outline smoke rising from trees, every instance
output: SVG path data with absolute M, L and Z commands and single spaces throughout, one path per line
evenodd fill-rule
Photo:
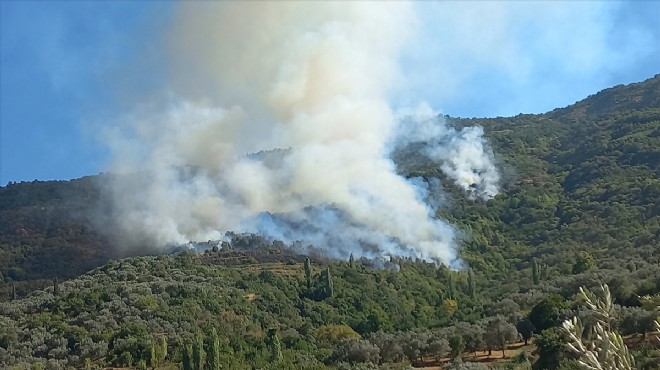
M 423 154 L 470 196 L 488 199 L 497 195 L 499 176 L 480 128 L 457 130 L 449 126 L 424 104 L 409 113 L 394 112 L 388 99 L 403 79 L 397 64 L 403 45 L 414 36 L 417 22 L 411 3 L 288 3 L 224 2 L 181 4 L 166 38 L 171 60 L 166 61 L 171 72 L 166 98 L 155 98 L 141 103 L 117 125 L 107 129 L 105 136 L 114 155 L 113 172 L 134 174 L 116 177 L 109 185 L 122 235 L 133 242 L 149 242 L 160 245 L 221 238 L 227 230 L 253 232 L 289 243 L 298 240 L 327 249 L 330 256 L 407 255 L 450 262 L 456 258 L 457 232 L 453 226 L 434 217 L 435 209 L 426 202 L 428 191 L 426 182 L 400 176 L 391 157 L 393 149 L 412 143 L 421 144 Z

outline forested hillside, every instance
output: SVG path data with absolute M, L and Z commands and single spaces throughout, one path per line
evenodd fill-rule
M 101 214 L 101 195 L 96 185 L 99 180 L 97 175 L 70 181 L 59 181 L 10 183 L 0 189 L 0 290 L 1 300 L 6 300 L 12 287 L 21 295 L 50 284 L 50 280 L 56 277 L 69 278 L 76 276 L 119 256 L 104 236 L 104 226 L 98 221 Z
M 523 355 L 496 364 L 508 368 L 528 368 L 530 360 L 538 368 L 575 369 L 574 356 L 565 351 L 558 323 L 572 315 L 588 316 L 573 299 L 579 288 L 609 284 L 616 307 L 615 329 L 634 338 L 638 369 L 660 369 L 659 347 L 645 339 L 657 314 L 642 296 L 657 297 L 660 292 L 660 74 L 645 82 L 607 89 L 573 105 L 544 114 L 484 119 L 445 118 L 457 126 L 482 125 L 503 173 L 502 192 L 490 201 L 469 200 L 450 185 L 437 214 L 465 231 L 460 252 L 466 268 L 458 272 L 426 262 L 395 258 L 390 261 L 329 261 L 292 254 L 281 243 L 238 235 L 229 243 L 204 253 L 118 259 L 128 252 L 113 243 L 108 204 L 96 187 L 98 176 L 63 182 L 38 182 L 11 184 L 0 188 L 0 294 L 5 303 L 0 303 L 0 368 L 37 363 L 54 368 L 111 365 L 174 368 L 205 353 L 210 368 L 298 368 L 396 368 L 447 361 L 462 354 L 463 361 L 477 360 L 476 350 L 503 350 L 518 338 L 537 334 L 534 346 L 522 350 Z M 393 155 L 401 173 L 409 177 L 436 178 L 447 184 L 436 164 L 427 162 L 410 146 Z M 449 367 L 467 368 L 456 362 Z

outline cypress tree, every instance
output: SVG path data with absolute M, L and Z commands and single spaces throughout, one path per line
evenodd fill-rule
M 349 264 L 350 268 L 355 269 L 355 262 L 354 258 L 353 253 L 351 253 L 349 259 Z
M 540 281 L 540 267 L 537 259 L 535 257 L 532 262 L 532 277 L 534 285 L 538 285 Z
M 167 356 L 167 339 L 165 335 L 161 335 L 159 339 L 159 346 L 158 344 L 159 349 L 158 360 L 160 364 L 164 363 L 165 360 Z
M 153 368 L 157 367 L 159 363 L 158 358 L 158 352 L 157 345 L 152 341 L 150 344 L 150 366 Z
M 215 328 L 213 328 L 211 334 L 209 348 L 209 352 L 207 358 L 207 370 L 218 370 L 221 368 L 220 361 L 220 342 Z
M 310 257 L 306 257 L 304 265 L 307 289 L 309 290 L 311 289 L 312 281 L 311 272 L 312 274 L 311 262 L 309 258 Z
M 454 292 L 454 286 L 453 275 L 451 271 L 450 270 L 448 277 L 448 291 L 449 299 L 452 300 L 453 300 L 455 295 Z
M 272 353 L 272 360 L 278 362 L 282 362 L 283 356 L 281 348 L 281 344 L 278 333 L 277 334 L 277 329 L 273 328 L 269 330 L 268 335 Z
M 476 284 L 472 268 L 468 269 L 468 284 L 469 294 L 471 298 L 476 298 Z
M 327 297 L 332 297 L 334 294 L 334 287 L 331 274 L 330 268 L 328 265 L 325 276 L 326 278 L 326 291 Z
M 12 282 L 11 291 L 11 297 L 10 297 L 12 301 L 15 300 L 16 300 L 17 296 L 15 285 Z
M 532 276 L 533 282 L 536 286 L 537 285 L 543 280 L 547 279 L 548 273 L 548 269 L 546 264 L 540 263 L 535 257 L 532 262 Z
M 58 279 L 56 277 L 54 280 L 53 293 L 53 295 L 57 297 L 58 296 L 60 295 L 60 291 Z
M 204 341 L 202 335 L 198 332 L 195 336 L 193 344 L 192 353 L 193 370 L 204 370 L 205 357 L 204 346 Z
M 183 354 L 183 363 L 182 361 L 183 370 L 193 370 L 193 350 L 191 344 L 187 343 L 184 347 Z

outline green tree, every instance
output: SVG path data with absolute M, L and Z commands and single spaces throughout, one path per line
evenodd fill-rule
M 153 369 L 159 365 L 158 350 L 159 351 L 157 344 L 156 344 L 152 341 L 150 345 L 150 365 Z
M 305 260 L 304 264 L 304 268 L 306 280 L 307 289 L 310 290 L 312 285 L 312 271 L 311 262 L 309 257 L 306 257 Z
M 192 352 L 192 361 L 194 370 L 204 370 L 205 358 L 204 344 L 204 340 L 201 332 L 197 332 L 195 336 L 193 341 Z
M 57 278 L 54 279 L 53 291 L 53 295 L 56 296 L 56 297 L 60 295 L 60 290 L 59 283 Z
M 476 359 L 476 352 L 484 348 L 484 330 L 482 326 L 478 324 L 472 324 L 465 322 L 458 322 L 454 327 L 454 334 L 462 335 L 465 346 L 465 350 L 472 353 Z
M 328 325 L 319 327 L 316 333 L 316 339 L 319 343 L 324 345 L 327 344 L 331 346 L 335 347 L 341 342 L 350 339 L 361 339 L 360 335 L 351 327 L 347 325 Z
M 476 298 L 476 284 L 474 274 L 472 268 L 468 269 L 468 288 L 469 294 L 472 299 Z
M 325 277 L 325 289 L 326 297 L 331 298 L 329 297 L 333 297 L 334 293 L 334 286 L 331 273 L 330 266 L 328 266 L 326 270 Z
M 350 268 L 355 269 L 355 262 L 354 258 L 353 253 L 351 253 L 349 259 L 349 264 Z
M 182 359 L 182 364 L 183 370 L 194 370 L 193 357 L 193 349 L 191 344 L 187 342 L 184 346 L 183 350 Z
M 533 325 L 539 332 L 554 326 L 560 325 L 562 320 L 561 311 L 568 308 L 568 304 L 562 296 L 556 294 L 552 294 L 545 298 L 534 306 L 531 311 L 529 317 L 530 320 Z
M 465 348 L 465 343 L 462 335 L 456 333 L 456 334 L 451 335 L 448 339 L 449 347 L 450 345 L 451 350 L 450 354 L 452 358 L 455 358 L 461 356 Z
M 120 356 L 118 360 L 121 365 L 128 367 L 132 367 L 134 359 L 132 354 L 128 351 L 124 351 Z
M 213 328 L 211 332 L 210 341 L 209 346 L 208 344 L 209 352 L 207 357 L 206 368 L 208 370 L 218 370 L 221 368 L 220 361 L 220 341 L 215 328 Z
M 158 341 L 151 341 L 150 346 L 150 367 L 156 367 L 164 363 L 165 359 L 167 355 L 167 343 L 166 339 L 164 335 L 163 335 L 158 338 Z
M 271 328 L 268 332 L 269 343 L 271 350 L 271 355 L 272 361 L 281 362 L 283 358 L 280 339 L 278 334 L 277 329 Z
M 561 360 L 565 357 L 565 350 L 568 337 L 562 328 L 558 327 L 553 327 L 543 331 L 535 337 L 535 343 L 539 357 L 535 365 L 540 369 L 557 369 Z
M 160 364 L 164 363 L 164 362 L 167 357 L 167 339 L 165 335 L 161 335 L 159 338 L 159 343 L 158 348 L 159 346 L 158 360 Z
M 594 259 L 589 253 L 585 251 L 581 251 L 578 255 L 572 269 L 573 274 L 578 274 L 586 271 L 597 266 Z
M 532 277 L 534 285 L 538 285 L 540 281 L 540 265 L 537 259 L 533 257 L 532 264 Z
M 449 297 L 447 297 L 451 300 L 454 300 L 455 295 L 454 284 L 453 273 L 450 271 L 449 270 L 448 277 L 448 283 L 447 281 L 448 287 L 448 293 Z
M 10 300 L 13 301 L 17 299 L 17 294 L 15 285 L 12 282 L 11 289 L 11 293 Z
M 505 351 L 508 343 L 517 340 L 517 329 L 502 316 L 499 315 L 489 320 L 485 330 L 485 340 L 489 348 L 496 348 L 502 350 L 502 357 L 505 358 Z
M 522 319 L 516 324 L 516 328 L 521 335 L 525 343 L 525 345 L 527 345 L 529 340 L 533 337 L 535 329 L 534 325 L 532 323 L 529 319 L 529 318 L 526 317 Z

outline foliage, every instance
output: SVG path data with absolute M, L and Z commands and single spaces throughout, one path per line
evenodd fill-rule
M 634 370 L 634 358 L 625 344 L 622 337 L 618 333 L 611 331 L 611 325 L 613 310 L 613 304 L 608 285 L 601 285 L 599 295 L 587 289 L 580 288 L 580 297 L 584 304 L 593 314 L 596 321 L 591 327 L 589 335 L 590 341 L 583 338 L 588 334 L 580 319 L 576 317 L 565 321 L 562 326 L 569 336 L 568 347 L 580 356 L 577 362 L 583 369 L 592 370 Z
M 556 294 L 552 294 L 542 300 L 533 307 L 530 313 L 529 318 L 532 324 L 539 332 L 552 327 L 559 325 L 563 320 L 561 315 L 563 310 L 568 308 L 568 304 L 563 296 Z

